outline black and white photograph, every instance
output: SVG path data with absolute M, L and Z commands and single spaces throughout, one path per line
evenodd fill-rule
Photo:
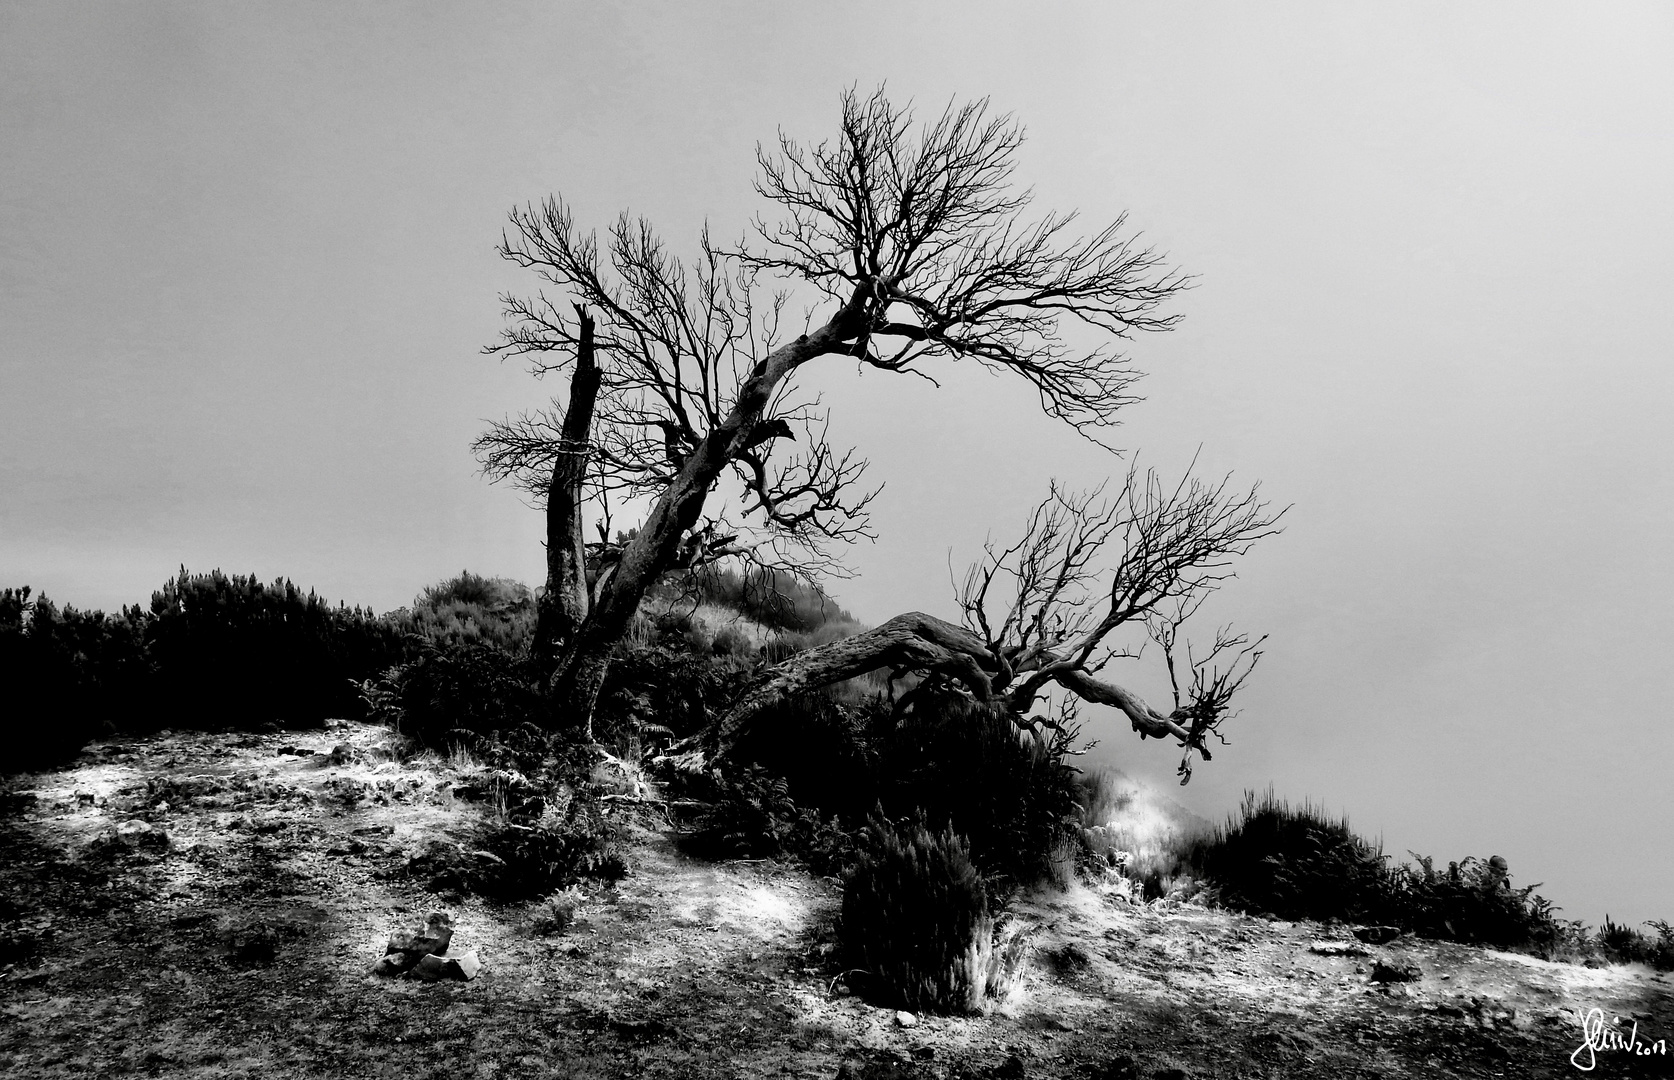
M 1674 1077 L 1674 10 L 1668 3 L 783 2 L 0 0 L 0 1074 L 12 1079 L 1381 1080 Z

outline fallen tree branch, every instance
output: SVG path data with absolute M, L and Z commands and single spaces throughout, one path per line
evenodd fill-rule
M 719 721 L 716 736 L 720 755 L 730 750 L 745 724 L 773 702 L 883 668 L 929 671 L 957 678 L 977 700 L 991 700 L 1014 675 L 1003 658 L 997 657 L 978 634 L 946 621 L 916 611 L 894 617 L 873 630 L 791 656 L 748 690 Z M 1087 701 L 1119 708 L 1141 734 L 1158 738 L 1173 736 L 1189 747 L 1200 741 L 1174 719 L 1153 709 L 1138 695 L 1115 684 L 1097 679 L 1072 663 L 1062 662 L 1047 654 L 1043 666 L 1006 698 L 1008 706 L 1020 715 L 1027 711 L 1045 680 L 1054 682 Z
M 959 679 L 979 701 L 993 697 L 996 679 L 1010 674 L 1004 662 L 996 658 L 977 634 L 949 622 L 918 612 L 907 612 L 871 630 L 794 655 L 774 668 L 735 703 L 718 724 L 717 737 L 722 753 L 731 747 L 743 725 L 768 705 L 791 694 L 812 690 L 882 668 L 934 671 Z

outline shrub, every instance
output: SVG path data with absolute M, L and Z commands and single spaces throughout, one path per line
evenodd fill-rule
M 876 751 L 884 809 L 898 817 L 921 811 L 929 822 L 944 824 L 968 838 L 971 857 L 982 872 L 1009 884 L 1023 885 L 1057 877 L 1058 854 L 1075 832 L 1078 804 L 1075 769 L 1067 762 L 1073 731 L 1035 732 L 1020 728 L 1011 713 L 1001 706 L 979 703 L 952 692 L 929 689 L 914 694 L 908 707 L 897 716 L 895 727 L 881 738 Z
M 571 886 L 556 893 L 541 903 L 530 913 L 529 928 L 534 934 L 542 936 L 564 933 L 573 923 L 584 896 L 579 886 Z
M 426 588 L 414 601 L 412 607 L 392 614 L 392 619 L 403 631 L 419 635 L 439 647 L 472 645 L 491 646 L 516 655 L 526 651 L 533 637 L 536 618 L 536 602 L 528 587 L 508 578 L 489 578 L 463 570 L 458 576 Z
M 754 665 L 743 659 L 711 655 L 709 650 L 695 651 L 682 640 L 682 631 L 672 630 L 650 645 L 623 644 L 612 659 L 595 708 L 594 729 L 601 741 L 620 740 L 659 728 L 671 738 L 682 737 L 702 731 L 729 705 L 751 675 Z
M 1381 921 L 1388 916 L 1393 887 L 1382 850 L 1353 833 L 1345 819 L 1334 820 L 1308 803 L 1297 809 L 1276 798 L 1271 789 L 1261 798 L 1248 791 L 1238 815 L 1208 835 L 1185 842 L 1181 861 L 1194 872 L 1213 881 L 1227 905 L 1258 913 L 1272 913 L 1287 919 L 1331 919 Z
M 1607 915 L 1605 923 L 1596 934 L 1596 944 L 1599 950 L 1612 960 L 1623 963 L 1642 963 L 1663 971 L 1674 970 L 1674 925 L 1663 919 L 1646 923 L 1657 933 L 1655 938 L 1623 924 L 1615 924 Z
M 1418 864 L 1399 867 L 1393 876 L 1392 922 L 1426 936 L 1474 944 L 1548 951 L 1556 944 L 1559 937 L 1552 904 L 1532 892 L 1538 885 L 1514 889 L 1505 860 L 1497 857 L 1484 861 L 1471 857 L 1449 865 L 1447 872 L 1435 871 L 1432 858 L 1414 855 Z
M 712 803 L 699 828 L 687 838 L 683 846 L 694 853 L 711 858 L 757 858 L 777 856 L 791 847 L 801 813 L 790 797 L 788 783 L 758 766 L 746 766 L 727 774 L 712 772 L 707 775 Z
M 1577 925 L 1557 920 L 1551 903 L 1533 892 L 1537 886 L 1514 887 L 1504 858 L 1467 858 L 1439 872 L 1430 857 L 1412 855 L 1417 862 L 1390 867 L 1378 846 L 1354 834 L 1345 819 L 1332 819 L 1306 802 L 1298 810 L 1277 799 L 1270 789 L 1261 799 L 1247 791 L 1240 812 L 1223 827 L 1178 845 L 1178 869 L 1208 878 L 1226 906 L 1293 919 L 1337 920 L 1385 923 L 1432 938 L 1529 951 L 1548 956 L 1589 948 Z M 1155 895 L 1158 884 L 1146 880 L 1146 895 Z
M 525 587 L 510 581 L 465 573 L 423 591 L 412 608 L 389 617 L 330 603 L 282 578 L 268 585 L 251 576 L 189 573 L 185 568 L 153 595 L 148 609 L 130 606 L 117 615 L 62 608 L 24 588 L 0 590 L 0 687 L 4 687 L 9 770 L 42 767 L 70 759 L 90 737 L 103 732 L 149 732 L 165 726 L 256 727 L 265 723 L 312 724 L 329 717 L 368 715 L 394 722 L 410 713 L 409 732 L 431 740 L 452 727 L 481 731 L 530 719 L 531 680 L 510 656 L 523 650 L 534 624 L 534 600 Z
M 873 705 L 853 706 L 838 702 L 829 692 L 817 692 L 784 697 L 762 710 L 737 741 L 733 753 L 735 760 L 754 762 L 770 774 L 784 780 L 797 803 L 860 823 L 878 803 L 881 796 L 873 733 L 893 726 L 887 709 Z M 899 814 L 911 814 L 912 806 L 892 808 Z
M 716 632 L 710 642 L 710 649 L 716 656 L 746 659 L 753 658 L 756 654 L 756 649 L 744 632 L 735 626 L 727 625 Z
M 875 806 L 897 819 L 919 815 L 937 827 L 948 826 L 964 837 L 977 868 L 1003 887 L 1049 880 L 1065 883 L 1074 863 L 1077 804 L 1076 770 L 1068 764 L 1073 731 L 1027 731 L 1004 707 L 978 703 L 954 691 L 932 686 L 915 690 L 895 708 L 875 698 L 849 703 L 830 691 L 788 697 L 762 710 L 733 749 L 734 760 L 751 762 L 782 784 L 780 803 L 856 822 Z M 789 833 L 793 815 L 782 811 L 768 827 Z M 739 820 L 740 835 L 749 828 Z
M 994 944 L 994 922 L 989 913 L 985 884 L 971 859 L 968 845 L 949 828 L 935 834 L 921 825 L 901 831 L 878 816 L 867 826 L 866 842 L 845 884 L 839 932 L 848 967 L 868 973 L 862 988 L 879 1004 L 916 1011 L 965 1013 L 981 1010 L 991 976 L 999 975 Z
M 508 819 L 488 826 L 476 839 L 482 855 L 462 883 L 471 890 L 503 902 L 540 897 L 572 886 L 585 877 L 613 881 L 625 876 L 627 869 L 617 844 L 616 831 L 593 800 L 576 793 L 563 810 L 527 826 Z
M 415 661 L 386 674 L 381 683 L 361 688 L 364 698 L 388 705 L 392 696 L 397 708 L 392 714 L 399 734 L 423 746 L 441 748 L 498 731 L 510 731 L 530 722 L 538 727 L 546 717 L 539 677 L 528 661 L 490 645 L 426 642 Z
M 698 601 L 728 608 L 770 630 L 798 633 L 808 633 L 832 624 L 858 625 L 853 618 L 816 585 L 785 572 L 752 570 L 741 574 L 737 569 L 711 565 L 698 570 L 670 575 L 656 588 L 655 595 L 664 600 Z
M 703 858 L 765 858 L 792 856 L 800 858 L 816 873 L 837 873 L 846 868 L 853 858 L 854 838 L 835 817 L 829 817 L 812 808 L 798 806 L 791 798 L 789 782 L 756 764 L 726 773 L 710 770 L 696 786 L 712 803 L 696 829 L 682 840 L 682 848 Z
M 7 744 L 4 771 L 34 770 L 61 764 L 74 757 L 91 737 L 120 728 L 145 727 L 148 719 L 151 667 L 145 647 L 146 618 L 138 608 L 131 608 L 116 616 L 56 607 L 45 595 L 31 601 L 29 587 L 0 590 L 0 713 L 7 718 L 0 732 Z
M 270 722 L 304 724 L 360 712 L 354 682 L 402 660 L 408 648 L 398 627 L 366 610 L 333 605 L 283 579 L 266 586 L 252 577 L 188 573 L 184 568 L 151 597 L 149 609 L 131 606 L 116 615 L 59 608 L 44 596 L 31 601 L 29 588 L 0 590 L 0 685 L 6 686 L 8 713 L 16 718 L 6 734 L 19 751 L 9 756 L 7 768 L 36 767 L 68 759 L 94 734 L 113 732 L 145 733 L 166 726 L 224 725 L 249 728 Z
M 400 661 L 407 650 L 401 631 L 394 624 L 360 608 L 337 607 L 283 579 L 266 586 L 255 578 L 214 573 L 193 575 L 183 570 L 152 597 L 146 632 L 149 659 L 155 668 L 156 711 L 170 723 L 251 725 L 269 721 L 312 723 L 328 717 L 358 715 L 359 704 L 355 683 Z

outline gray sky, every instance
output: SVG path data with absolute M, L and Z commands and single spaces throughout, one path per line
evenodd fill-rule
M 601 228 L 625 207 L 653 218 L 676 249 L 689 250 L 704 219 L 730 237 L 757 208 L 749 189 L 756 140 L 831 133 L 842 87 L 887 85 L 931 112 L 949 99 L 987 95 L 1029 127 L 1020 173 L 1043 207 L 1079 208 L 1090 224 L 1122 212 L 1199 279 L 1178 332 L 1135 344 L 1147 380 L 1119 440 L 1168 472 L 1233 470 L 1294 510 L 1207 613 L 1273 635 L 1228 747 L 1180 794 L 1194 811 L 1219 818 L 1248 786 L 1321 802 L 1399 853 L 1502 855 L 1572 917 L 1674 918 L 1674 728 L 1662 684 L 1674 637 L 1674 485 L 1665 423 L 1674 389 L 1674 11 L 1663 5 L 840 5 L 147 5 L 0 3 L 0 578 L 85 607 L 142 601 L 179 566 L 289 577 L 328 596 L 387 610 L 460 567 L 538 581 L 540 520 L 513 492 L 483 483 L 466 446 L 486 418 L 538 403 L 551 390 L 477 353 L 499 329 L 498 291 L 530 286 L 492 253 L 507 208 L 557 191 Z M 912 608 L 950 614 L 949 566 L 972 558 L 986 533 L 1007 537 L 1052 477 L 1090 484 L 1123 467 L 1035 414 L 1015 384 L 955 369 L 940 390 L 831 361 L 808 375 L 833 405 L 833 432 L 874 459 L 878 543 L 855 550 L 838 599 L 869 622 Z M 1099 718 L 1088 726 L 1129 771 L 1171 785 L 1176 754 Z M 1167 684 L 1150 669 L 1128 681 L 1157 700 Z

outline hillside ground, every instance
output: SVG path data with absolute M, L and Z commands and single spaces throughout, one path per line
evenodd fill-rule
M 426 892 L 402 867 L 436 838 L 467 841 L 484 808 L 455 796 L 472 765 L 429 757 L 401 764 L 377 753 L 383 729 L 339 722 L 322 731 L 263 735 L 176 733 L 96 744 L 67 770 L 13 778 L 0 807 L 0 1074 L 10 1077 L 790 1077 L 1540 1077 L 1572 1075 L 1590 1009 L 1646 1047 L 1674 1038 L 1674 981 L 1640 967 L 1587 968 L 1412 938 L 1366 947 L 1342 927 L 1272 922 L 1165 902 L 1137 906 L 1083 886 L 1025 896 L 1011 910 L 1033 930 L 1034 951 L 1021 992 L 985 1017 L 900 1016 L 844 993 L 832 930 L 841 884 L 776 861 L 703 863 L 679 851 L 677 809 L 618 799 L 631 874 L 614 885 L 588 885 L 574 924 L 546 934 L 530 908 Z M 437 908 L 451 915 L 457 948 L 475 950 L 484 967 L 474 981 L 427 983 L 370 974 L 392 932 L 416 929 Z M 1599 1050 L 1592 1076 L 1674 1076 L 1674 1056 Z M 1410 983 L 1372 982 L 1376 964 L 1419 969 Z

